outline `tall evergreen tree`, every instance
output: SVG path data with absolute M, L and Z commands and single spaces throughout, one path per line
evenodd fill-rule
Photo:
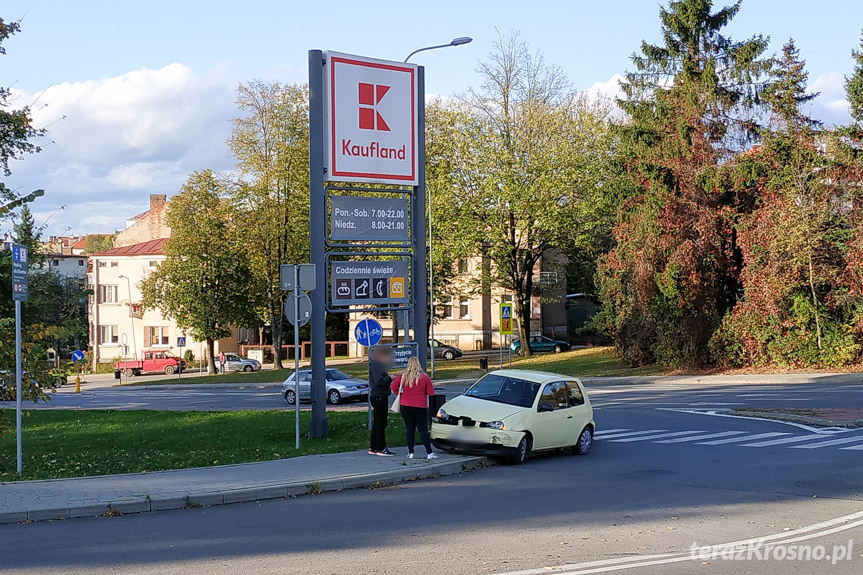
M 845 76 L 845 88 L 849 103 L 851 117 L 856 124 L 863 124 L 863 35 L 861 35 L 860 49 L 852 49 L 851 55 L 854 60 L 854 68 L 850 77 Z
M 622 199 L 615 233 L 616 245 L 600 264 L 598 279 L 604 307 L 596 322 L 611 334 L 626 358 L 635 364 L 658 360 L 671 365 L 701 364 L 708 360 L 708 341 L 726 310 L 733 305 L 739 289 L 733 227 L 742 199 L 729 192 L 727 163 L 754 134 L 753 108 L 760 78 L 769 65 L 761 57 L 768 43 L 760 34 L 737 43 L 721 33 L 739 11 L 740 1 L 714 12 L 711 0 L 677 0 L 660 9 L 662 44 L 641 43 L 641 53 L 631 57 L 636 70 L 629 72 L 622 86 L 624 97 L 618 103 L 628 118 L 619 129 L 621 145 L 619 162 L 624 171 L 616 186 Z

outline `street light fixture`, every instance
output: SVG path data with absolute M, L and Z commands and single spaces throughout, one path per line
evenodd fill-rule
M 131 332 L 133 344 L 133 359 L 137 360 L 137 353 L 135 333 L 134 326 L 134 319 L 132 311 L 132 305 L 131 284 L 129 276 L 122 275 L 118 275 L 118 279 L 126 279 L 129 297 L 129 312 Z
M 428 287 L 429 295 L 430 321 L 430 333 L 429 337 L 430 341 L 430 376 L 434 378 L 435 364 L 434 337 L 434 315 L 435 307 L 434 305 L 432 243 L 431 192 L 428 189 L 427 204 L 429 212 L 428 219 L 429 251 L 429 283 Z M 404 62 L 407 63 L 411 57 L 420 52 L 453 46 L 459 46 L 472 42 L 472 37 L 455 37 L 450 43 L 420 48 L 412 52 L 405 58 Z M 405 330 L 407 336 L 409 328 L 406 325 Z
M 442 48 L 453 46 L 458 46 L 466 44 L 472 42 L 472 37 L 458 37 L 453 39 L 450 43 L 420 48 L 412 52 L 405 58 L 404 62 L 407 63 L 412 56 L 420 52 L 425 51 Z

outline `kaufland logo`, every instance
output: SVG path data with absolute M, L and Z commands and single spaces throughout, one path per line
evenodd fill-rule
M 381 101 L 390 89 L 390 86 L 382 85 L 377 85 L 361 82 L 358 83 L 359 121 L 359 128 L 366 130 L 390 131 L 390 129 L 378 110 L 377 106 Z
M 328 99 L 327 154 L 325 166 L 325 179 L 338 181 L 360 181 L 415 185 L 417 180 L 417 69 L 414 65 L 332 53 L 328 53 L 327 61 Z

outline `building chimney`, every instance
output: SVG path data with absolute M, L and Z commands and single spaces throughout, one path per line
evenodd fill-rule
M 164 194 L 150 194 L 150 211 L 156 211 L 161 210 L 165 205 L 167 201 L 167 196 Z

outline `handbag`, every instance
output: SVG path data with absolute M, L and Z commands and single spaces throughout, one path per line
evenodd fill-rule
M 390 409 L 393 413 L 400 413 L 400 399 L 403 389 L 403 383 L 400 381 L 399 391 Z

